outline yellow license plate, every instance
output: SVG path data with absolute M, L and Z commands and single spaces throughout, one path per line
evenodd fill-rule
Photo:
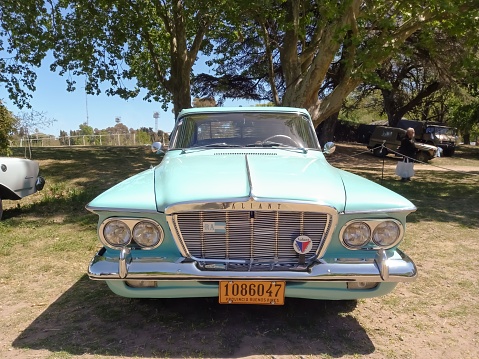
M 251 304 L 274 305 L 284 305 L 285 281 L 240 281 L 235 280 L 231 281 L 219 281 L 219 304 Z

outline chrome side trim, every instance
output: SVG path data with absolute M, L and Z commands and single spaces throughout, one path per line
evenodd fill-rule
M 385 251 L 379 251 L 376 259 L 322 259 L 303 271 L 267 271 L 241 272 L 214 270 L 200 270 L 195 262 L 182 262 L 180 257 L 175 263 L 162 257 L 134 258 L 134 252 L 123 251 L 119 258 L 105 257 L 102 251 L 96 254 L 89 265 L 88 274 L 91 279 L 100 280 L 144 280 L 167 281 L 173 280 L 200 281 L 215 281 L 232 279 L 271 280 L 283 280 L 293 282 L 335 281 L 346 282 L 405 282 L 414 281 L 417 276 L 417 269 L 413 261 L 402 251 L 398 250 L 388 258 Z
M 351 214 L 367 214 L 388 213 L 412 212 L 415 212 L 418 208 L 414 206 L 413 207 L 395 208 L 389 208 L 372 210 L 356 211 L 344 211 L 343 213 L 348 215 Z
M 85 207 L 85 209 L 93 213 L 104 212 L 113 212 L 134 213 L 152 213 L 156 214 L 160 212 L 155 210 L 141 209 L 124 208 L 112 207 L 103 207 L 89 206 L 88 203 Z

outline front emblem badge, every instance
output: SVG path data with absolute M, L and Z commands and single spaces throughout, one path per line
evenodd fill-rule
M 222 234 L 226 233 L 226 223 L 224 222 L 203 222 L 203 232 L 206 233 L 220 233 Z
M 313 244 L 313 242 L 310 237 L 303 235 L 299 235 L 301 236 L 296 237 L 293 242 L 293 247 L 295 251 L 299 254 L 305 254 L 311 251 Z

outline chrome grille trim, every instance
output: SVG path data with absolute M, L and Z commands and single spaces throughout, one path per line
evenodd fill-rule
M 167 217 L 175 240 L 183 256 L 197 262 L 200 267 L 209 263 L 217 263 L 225 266 L 225 270 L 242 270 L 246 271 L 263 270 L 266 266 L 272 270 L 297 270 L 299 256 L 293 249 L 292 241 L 301 234 L 308 235 L 313 241 L 313 250 L 306 255 L 306 266 L 323 255 L 331 238 L 332 230 L 337 224 L 338 212 L 333 208 L 328 206 L 307 204 L 306 212 L 304 204 L 285 203 L 281 205 L 286 210 L 234 210 L 239 207 L 232 206 L 230 202 L 224 204 L 178 204 L 174 206 L 175 212 L 171 211 Z M 225 225 L 225 233 L 205 233 L 203 229 L 203 222 L 220 223 Z M 258 207 L 257 201 L 249 200 L 244 203 L 246 208 L 251 202 L 255 202 L 254 206 Z M 264 208 L 272 208 L 265 202 L 261 202 Z M 216 208 L 229 208 L 222 211 Z M 275 201 L 273 208 L 278 208 Z

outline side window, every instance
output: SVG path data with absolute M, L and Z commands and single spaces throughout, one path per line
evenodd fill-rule
M 392 138 L 393 132 L 389 130 L 383 130 L 381 134 L 381 137 L 386 138 Z

